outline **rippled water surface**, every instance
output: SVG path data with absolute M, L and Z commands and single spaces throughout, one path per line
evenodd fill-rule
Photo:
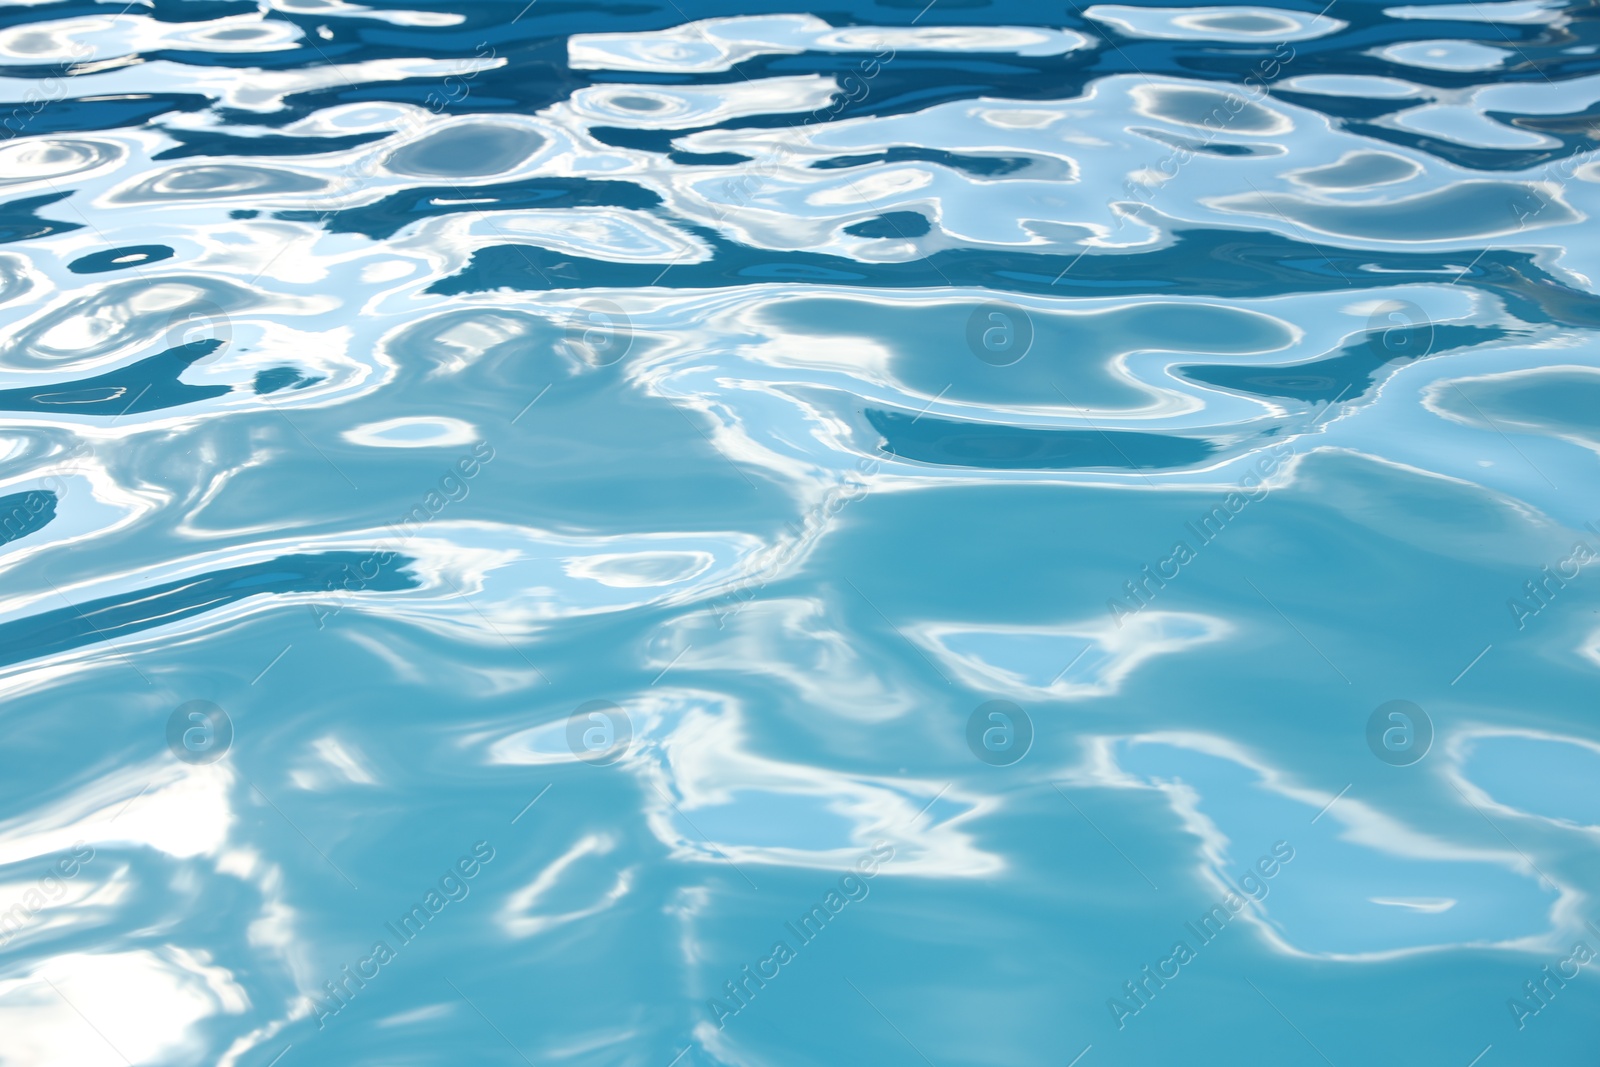
M 974 0 L 863 0 L 811 13 L 775 1 L 31 1 L 0 9 L 0 759 L 0 1064 L 33 1065 L 1113 1065 L 1261 1063 L 1486 1067 L 1593 1061 L 1599 996 L 1600 568 L 1600 247 L 1589 219 L 1600 207 L 1600 30 L 1593 5 L 1552 1 L 1195 7 Z

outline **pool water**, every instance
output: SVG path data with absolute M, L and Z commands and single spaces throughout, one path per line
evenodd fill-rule
M 1297 1064 L 1498 1067 L 1592 1059 L 1600 989 L 1600 728 L 1600 309 L 1596 142 L 1600 29 L 1586 6 L 1558 1 L 1178 7 L 976 0 L 862 0 L 810 13 L 781 3 L 345 0 L 62 2 L 0 11 L 0 715 L 0 1063 L 8 1067 L 572 1064 L 656 1066 Z

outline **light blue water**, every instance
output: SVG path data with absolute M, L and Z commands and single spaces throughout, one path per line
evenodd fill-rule
M 8 1067 L 150 1065 L 1003 1065 L 1298 1064 L 1492 1067 L 1593 1062 L 1600 997 L 1600 734 L 1599 251 L 1589 219 L 1599 208 L 1600 36 L 1591 7 L 1558 2 L 1173 8 L 974 0 L 859 0 L 812 14 L 772 2 L 157 2 L 16 4 L 0 9 L 0 768 L 0 1062 Z

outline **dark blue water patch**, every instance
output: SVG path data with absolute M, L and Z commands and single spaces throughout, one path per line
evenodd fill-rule
M 967 13 L 970 20 L 970 12 L 983 9 L 986 14 L 993 5 L 991 0 L 950 0 L 946 12 L 953 13 L 958 12 Z M 917 7 L 917 0 L 878 0 L 874 6 L 892 11 L 899 9 L 902 18 L 913 9 Z
M 1038 98 L 1038 81 L 1059 86 L 1062 75 L 1069 69 L 1081 70 L 1092 64 L 1097 53 L 1091 48 L 1044 56 L 1024 56 L 1011 53 L 984 53 L 923 50 L 906 46 L 893 49 L 831 52 L 768 53 L 739 65 L 747 74 L 757 65 L 764 77 L 817 76 L 839 81 L 845 108 L 883 92 L 887 98 L 914 87 L 939 93 L 952 92 L 968 100 L 1004 85 L 1007 96 Z M 867 86 L 864 95 L 857 87 Z
M 410 189 L 364 206 L 326 213 L 304 210 L 278 212 L 274 217 L 290 221 L 323 222 L 334 233 L 359 233 L 376 240 L 388 239 L 411 221 L 463 211 L 488 211 L 546 207 L 564 208 L 590 206 L 648 209 L 662 203 L 657 193 L 625 181 L 600 181 L 576 178 L 535 178 L 512 183 L 466 188 L 454 186 L 435 186 Z
M 1377 332 L 1329 357 L 1290 365 L 1259 365 L 1251 366 L 1216 364 L 1179 365 L 1176 371 L 1192 381 L 1258 396 L 1298 400 L 1310 403 L 1357 399 L 1371 389 L 1380 370 L 1390 364 L 1410 363 L 1415 359 L 1495 343 L 1510 335 L 1502 328 L 1447 324 Z
M 1210 442 L 1200 439 L 1127 431 L 1028 428 L 949 419 L 869 408 L 865 409 L 866 418 L 884 439 L 882 450 L 903 459 L 936 465 L 1005 470 L 1156 469 L 1186 467 L 1203 461 L 1217 451 Z
M 938 164 L 979 177 L 994 177 L 1015 173 L 1028 167 L 1035 161 L 1029 156 L 978 156 L 912 146 L 893 146 L 882 152 L 826 158 L 812 163 L 812 169 L 840 169 L 878 164 L 909 162 L 926 162 Z
M 230 385 L 196 386 L 179 381 L 180 374 L 194 362 L 214 352 L 223 342 L 215 338 L 181 345 L 119 369 L 98 376 L 62 383 L 0 390 L 0 411 L 22 411 L 80 415 L 115 416 L 160 410 L 200 401 L 231 392 Z
M 342 551 L 318 554 L 295 554 L 126 592 L 0 624 L 0 666 L 7 666 L 131 635 L 158 626 L 175 623 L 255 595 L 322 592 L 399 591 L 418 587 L 415 579 L 402 570 L 413 561 L 398 554 L 381 563 L 379 553 Z
M 802 281 L 822 283 L 843 284 L 866 281 L 868 276 L 862 273 L 828 268 L 806 263 L 780 263 L 753 263 L 739 269 L 738 274 L 741 278 L 760 281 Z
M 22 538 L 42 528 L 55 518 L 58 499 L 57 494 L 49 490 L 38 489 L 0 496 L 0 545 Z
M 397 87 L 377 86 L 339 91 L 334 99 L 321 102 L 311 110 L 313 114 L 327 106 L 373 103 L 403 103 L 427 109 L 441 115 L 465 115 L 480 116 L 500 112 L 514 114 L 534 113 L 569 99 L 576 86 L 570 84 L 546 102 L 529 106 L 527 111 L 522 110 L 524 105 L 516 94 L 494 95 L 486 91 L 481 80 L 469 96 L 452 102 L 448 99 L 446 79 L 458 77 L 454 75 L 441 75 L 437 83 L 416 82 Z
M 684 166 L 734 166 L 752 161 L 754 157 L 731 152 L 709 153 L 697 153 L 675 150 L 668 153 L 669 162 Z
M 612 147 L 663 154 L 673 151 L 672 141 L 699 128 L 667 129 L 640 129 L 611 126 L 595 126 L 588 129 L 589 135 L 602 143 Z
M 1437 251 L 1403 252 L 1318 247 L 1281 234 L 1243 229 L 1175 229 L 1169 246 L 1142 254 L 1090 256 L 997 249 L 943 249 L 919 260 L 897 263 L 867 263 L 841 256 L 796 251 L 774 261 L 774 253 L 734 244 L 712 229 L 687 227 L 713 251 L 712 259 L 696 263 L 621 263 L 588 259 L 531 245 L 495 245 L 478 250 L 460 272 L 432 283 L 427 292 L 450 296 L 505 288 L 532 291 L 621 287 L 717 288 L 779 278 L 894 289 L 946 288 L 953 285 L 1038 295 L 1147 296 L 1154 292 L 1196 296 L 1259 298 L 1325 291 L 1330 283 L 1349 291 L 1405 285 L 1450 283 L 1493 291 L 1527 323 L 1563 321 L 1576 326 L 1600 326 L 1600 296 L 1572 289 L 1537 264 L 1533 255 L 1499 248 L 1475 254 Z
M 228 213 L 228 218 L 242 220 L 253 219 L 259 215 L 259 211 L 252 209 L 235 209 Z
M 81 228 L 81 224 L 39 218 L 35 213 L 42 207 L 55 203 L 71 195 L 71 191 L 67 191 L 20 199 L 0 205 L 0 243 L 8 243 L 68 232 Z
M 30 107 L 13 107 L 9 113 L 0 108 L 0 142 L 17 137 L 105 130 L 140 126 L 157 117 L 174 112 L 196 112 L 208 109 L 213 101 L 201 94 L 166 93 L 162 94 L 127 94 L 106 98 L 58 100 L 42 104 L 35 113 Z M 7 76 L 4 70 L 0 70 L 0 77 Z
M 207 22 L 211 20 L 243 15 L 255 15 L 261 7 L 252 0 L 145 0 L 141 5 L 142 12 L 157 21 L 169 23 Z
M 68 263 L 69 271 L 80 274 L 100 273 L 133 268 L 171 258 L 175 253 L 171 247 L 163 245 L 136 245 L 102 251 L 81 257 Z
M 322 376 L 311 377 L 303 376 L 297 369 L 287 366 L 280 366 L 257 372 L 254 378 L 254 390 L 256 394 L 270 394 L 286 388 L 300 389 L 324 380 Z
M 846 227 L 844 232 L 849 235 L 870 238 L 913 238 L 923 236 L 930 232 L 931 224 L 924 214 L 913 211 L 897 211 L 884 214 Z
M 384 133 L 371 133 L 329 137 L 297 136 L 270 134 L 251 136 L 232 135 L 206 130 L 167 129 L 162 133 L 180 143 L 151 157 L 154 161 L 203 156 L 289 157 L 321 154 L 342 151 L 391 136 Z

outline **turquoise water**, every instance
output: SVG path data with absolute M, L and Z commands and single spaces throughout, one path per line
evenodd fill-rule
M 1298 1064 L 1497 1067 L 1592 1061 L 1600 996 L 1599 606 L 1600 258 L 1588 219 L 1599 209 L 1600 32 L 1589 7 L 1558 2 L 1174 8 L 971 0 L 862 0 L 812 13 L 770 3 L 69 2 L 0 8 L 0 637 L 0 1061 L 3 1065 L 1001 1065 Z

